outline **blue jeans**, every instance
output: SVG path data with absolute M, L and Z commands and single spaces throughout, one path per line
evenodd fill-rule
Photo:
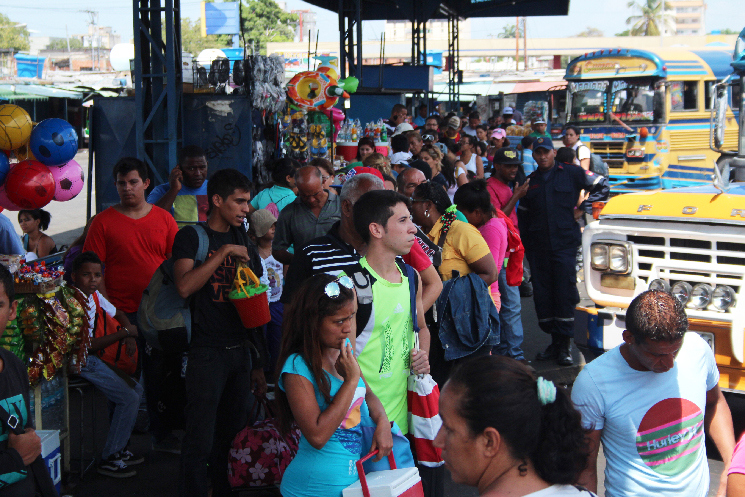
M 506 278 L 506 268 L 502 267 L 499 273 L 498 280 L 501 302 L 501 308 L 499 313 L 501 336 L 500 344 L 494 347 L 493 352 L 499 355 L 510 357 L 517 360 L 524 360 L 524 354 L 521 347 L 523 342 L 523 326 L 521 320 L 521 303 L 519 290 L 519 286 L 508 286 Z
M 143 388 L 140 384 L 133 380 L 129 382 L 122 377 L 125 373 L 119 374 L 97 356 L 92 354 L 88 356 L 86 365 L 81 369 L 80 376 L 91 383 L 104 394 L 109 401 L 115 405 L 106 442 L 102 454 L 103 460 L 124 449 L 128 442 L 135 424 Z

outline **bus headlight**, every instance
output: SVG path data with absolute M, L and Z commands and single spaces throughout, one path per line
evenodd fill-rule
M 657 291 L 670 292 L 670 285 L 664 280 L 660 279 L 656 279 L 649 283 L 648 289 L 651 291 Z
M 692 287 L 689 283 L 682 281 L 675 283 L 672 287 L 671 292 L 684 306 L 691 300 Z
M 725 311 L 734 305 L 736 297 L 736 292 L 730 286 L 717 286 L 712 293 L 711 304 L 714 308 L 721 311 Z
M 706 283 L 699 283 L 694 286 L 691 293 L 690 306 L 695 309 L 704 309 L 711 303 L 712 295 L 714 290 L 712 286 Z
M 591 263 L 592 269 L 600 271 L 608 270 L 609 266 L 609 246 L 602 244 L 593 244 L 591 248 Z
M 629 270 L 629 260 L 627 248 L 625 246 L 617 245 L 610 245 L 609 270 L 620 273 L 627 273 Z
M 631 246 L 629 243 L 615 240 L 611 241 L 600 240 L 591 245 L 590 257 L 592 269 L 599 271 L 605 271 L 620 274 L 627 274 L 631 272 L 632 266 L 632 258 Z

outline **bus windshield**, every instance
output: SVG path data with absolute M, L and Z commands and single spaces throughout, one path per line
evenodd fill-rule
M 648 80 L 604 80 L 581 82 L 569 82 L 568 87 L 568 97 L 569 121 L 580 124 L 585 123 L 600 123 L 611 124 L 618 120 L 628 124 L 662 122 L 664 111 L 664 86 Z
M 570 120 L 578 122 L 606 122 L 606 105 L 608 81 L 592 81 L 590 82 L 569 82 L 568 87 L 569 100 L 568 104 Z
M 655 121 L 655 89 L 649 84 L 635 84 L 625 81 L 614 81 L 611 87 L 611 92 L 612 104 L 611 111 L 617 118 L 626 123 L 635 122 L 642 122 L 649 123 Z

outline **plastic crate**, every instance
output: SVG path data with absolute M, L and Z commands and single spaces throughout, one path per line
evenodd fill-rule
M 36 432 L 41 440 L 41 455 L 45 462 L 49 471 L 52 480 L 59 494 L 61 488 L 61 480 L 62 474 L 60 445 L 59 430 L 37 430 Z

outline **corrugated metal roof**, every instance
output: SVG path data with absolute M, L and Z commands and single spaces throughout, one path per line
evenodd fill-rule
M 18 84 L 14 85 L 6 85 L 0 85 L 0 92 L 7 91 L 19 94 L 29 94 L 47 97 L 52 97 L 76 99 L 81 99 L 85 96 L 81 92 L 66 90 L 52 87 L 37 85 L 22 85 Z
M 501 92 L 508 93 L 515 87 L 515 83 L 497 83 L 490 81 L 484 81 L 482 82 L 464 83 L 460 85 L 460 94 L 465 95 L 480 95 L 484 96 L 491 95 L 497 95 Z M 434 93 L 448 94 L 448 83 L 446 82 L 434 84 Z

